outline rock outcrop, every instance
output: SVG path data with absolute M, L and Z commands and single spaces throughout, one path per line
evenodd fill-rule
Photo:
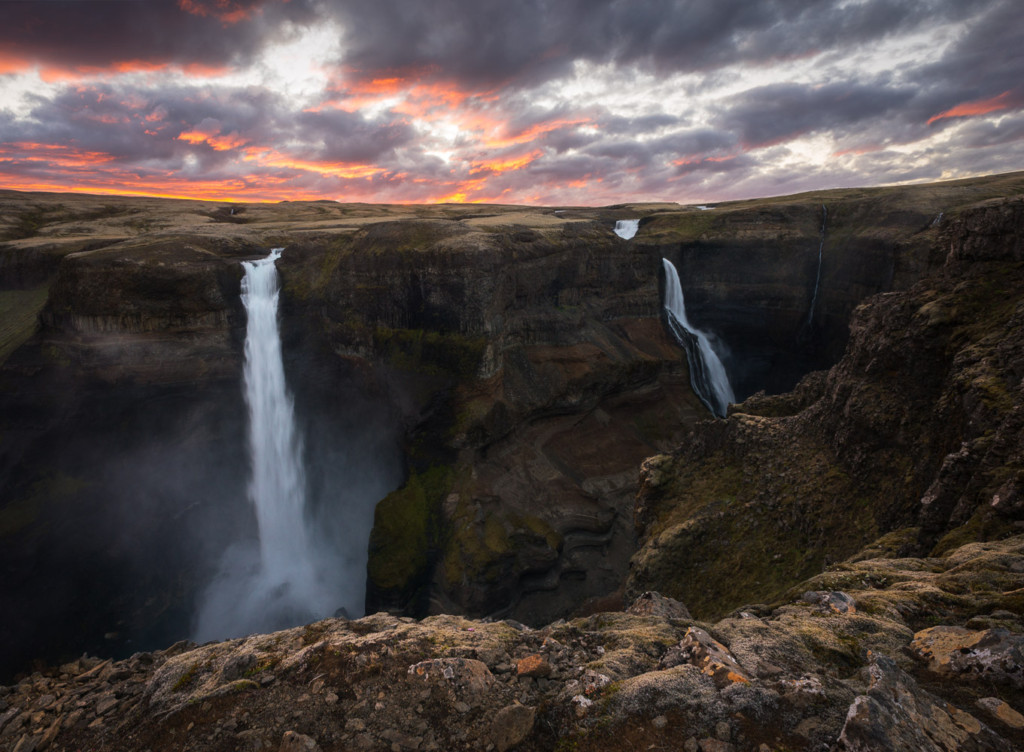
M 1024 585 L 1024 535 L 996 543 L 972 544 L 930 559 L 863 559 L 801 585 L 799 590 L 827 593 L 828 599 L 797 598 L 774 607 L 747 606 L 712 624 L 678 616 L 681 606 L 649 593 L 633 613 L 605 612 L 533 629 L 513 621 L 488 622 L 441 615 L 418 620 L 381 613 L 355 620 L 330 619 L 282 632 L 198 646 L 187 642 L 115 662 L 84 657 L 0 689 L 0 749 L 41 752 L 84 749 L 125 750 L 522 750 L 682 749 L 687 750 L 869 750 L 894 749 L 1011 751 L 1024 742 L 1019 645 L 1024 638 L 1020 612 L 993 606 L 993 567 L 996 560 L 1007 600 Z M 924 615 L 917 581 L 927 571 L 929 600 L 957 602 L 956 615 L 940 626 L 913 631 Z M 993 632 L 1008 650 L 990 656 Z M 940 659 L 947 649 L 958 655 L 959 669 Z M 937 648 L 936 629 L 955 636 Z
M 880 538 L 877 545 L 899 554 L 935 555 L 967 541 L 993 539 L 1018 531 L 1024 523 L 1021 499 L 1024 435 L 1024 266 L 1020 261 L 1024 203 L 1015 199 L 972 210 L 950 224 L 942 236 L 947 255 L 943 270 L 908 289 L 870 298 L 855 311 L 847 353 L 827 374 L 810 374 L 790 396 L 760 397 L 733 407 L 727 420 L 700 424 L 676 452 L 646 461 L 635 517 L 642 544 L 632 563 L 629 592 L 658 589 L 687 603 L 697 616 L 710 616 L 749 600 L 771 601 L 794 582 Z

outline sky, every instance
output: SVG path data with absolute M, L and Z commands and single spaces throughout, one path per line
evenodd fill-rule
M 0 0 L 0 188 L 166 196 L 241 201 L 328 199 L 349 202 L 487 202 L 554 205 L 600 205 L 644 201 L 709 202 L 827 188 L 931 181 L 1024 169 L 1024 9 L 1017 0 L 262 0 Z

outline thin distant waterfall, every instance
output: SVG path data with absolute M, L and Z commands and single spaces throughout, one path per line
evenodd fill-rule
M 264 259 L 243 263 L 245 274 L 241 285 L 242 301 L 247 313 L 244 374 L 245 400 L 248 408 L 251 473 L 248 494 L 254 510 L 258 529 L 258 552 L 243 545 L 226 549 L 219 574 L 205 594 L 197 619 L 196 640 L 203 641 L 283 628 L 328 616 L 337 608 L 339 599 L 338 584 L 331 581 L 337 574 L 318 551 L 306 519 L 305 479 L 301 442 L 296 433 L 293 402 L 286 388 L 277 318 L 279 292 L 275 263 L 284 249 L 276 248 Z
M 827 210 L 826 205 L 822 204 L 823 219 L 820 233 L 819 254 L 818 259 L 817 274 L 807 323 L 808 329 L 813 323 L 813 321 L 820 284 L 822 267 L 823 249 L 825 238 L 827 219 Z
M 631 219 L 629 220 L 618 220 L 613 231 L 620 237 L 627 240 L 632 239 L 638 231 L 640 219 Z
M 691 326 L 686 315 L 683 295 L 677 270 L 669 260 L 663 259 L 666 280 L 664 305 L 670 327 L 674 335 L 687 354 L 692 386 L 696 394 L 712 413 L 719 417 L 725 417 L 729 403 L 735 402 L 735 397 L 722 361 L 713 348 L 707 334 Z

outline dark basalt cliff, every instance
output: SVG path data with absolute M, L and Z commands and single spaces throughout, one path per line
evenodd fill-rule
M 523 211 L 510 207 L 377 207 L 307 204 L 242 207 L 239 215 L 195 201 L 76 208 L 69 198 L 3 197 L 36 224 L 14 221 L 5 245 L 0 307 L 33 313 L 5 319 L 0 377 L 0 531 L 12 652 L 126 654 L 186 633 L 196 594 L 215 568 L 217 552 L 246 525 L 244 421 L 240 382 L 244 317 L 238 298 L 239 262 L 280 244 L 285 362 L 320 492 L 344 486 L 350 468 L 402 465 L 377 508 L 369 545 L 367 604 L 407 618 L 446 613 L 514 619 L 537 627 L 561 617 L 579 617 L 539 633 L 516 626 L 376 616 L 276 638 L 241 672 L 216 668 L 233 647 L 183 648 L 138 659 L 84 678 L 33 678 L 0 707 L 3 742 L 117 747 L 126 727 L 102 719 L 117 703 L 67 718 L 69 686 L 109 694 L 154 740 L 172 728 L 194 748 L 278 742 L 286 729 L 317 738 L 324 748 L 465 746 L 550 749 L 559 735 L 596 750 L 617 732 L 644 750 L 678 726 L 687 744 L 808 748 L 840 738 L 849 750 L 873 732 L 889 686 L 918 697 L 920 714 L 943 706 L 945 737 L 979 749 L 1003 749 L 975 712 L 1004 736 L 1002 704 L 1021 708 L 1017 694 L 982 683 L 973 694 L 936 684 L 900 653 L 915 632 L 934 626 L 1010 629 L 1009 661 L 1020 629 L 1018 528 L 1021 518 L 1022 220 L 1020 175 L 929 186 L 836 192 L 722 205 L 711 210 L 666 206 Z M 741 398 L 761 389 L 788 394 L 754 395 L 714 421 L 691 392 L 684 357 L 661 324 L 660 258 L 679 267 L 692 320 L 730 346 L 726 362 Z M 339 664 L 310 695 L 311 708 L 339 702 L 353 727 L 329 732 L 319 709 L 302 728 L 270 712 L 319 670 L 304 648 L 315 644 Z M 425 713 L 408 719 L 369 697 L 410 667 L 434 660 L 446 683 L 400 701 Z M 648 589 L 685 601 L 695 617 L 601 615 Z M 244 719 L 228 706 L 270 686 L 267 709 Z M 496 631 L 502 652 L 484 655 L 461 634 Z M 643 217 L 637 238 L 624 242 L 610 231 L 615 218 Z M 262 661 L 282 664 L 280 685 L 245 676 Z M 545 676 L 515 662 L 535 653 L 550 665 Z M 494 688 L 495 696 L 474 705 L 467 694 Z M 449 711 L 464 706 L 465 724 L 453 726 Z M 499 709 L 512 730 L 489 725 Z M 844 719 L 854 705 L 864 724 Z
M 636 593 L 653 586 L 683 600 L 702 614 L 719 614 L 742 603 L 774 599 L 790 584 L 884 536 L 880 545 L 898 555 L 940 554 L 966 541 L 998 537 L 1020 529 L 1024 506 L 1024 423 L 1022 419 L 1024 363 L 1024 203 L 1018 199 L 973 210 L 946 227 L 939 240 L 947 255 L 943 268 L 904 292 L 875 296 L 854 312 L 846 354 L 828 373 L 811 373 L 792 394 L 754 398 L 732 408 L 729 419 L 699 426 L 674 454 L 648 459 L 635 515 L 642 546 L 632 562 L 629 590 Z M 705 587 L 707 579 L 730 583 L 728 599 Z

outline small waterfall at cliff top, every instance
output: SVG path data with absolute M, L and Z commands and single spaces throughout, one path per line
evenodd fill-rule
M 620 237 L 626 240 L 632 239 L 634 237 L 638 230 L 640 219 L 631 219 L 629 220 L 618 220 L 613 231 Z
M 823 252 L 828 214 L 826 206 L 822 204 L 823 219 L 820 234 L 817 274 L 808 318 L 807 327 L 810 328 L 813 323 L 814 316 L 821 278 Z
M 722 361 L 715 351 L 707 334 L 691 326 L 686 315 L 683 294 L 677 270 L 669 260 L 663 259 L 666 280 L 664 305 L 670 327 L 674 335 L 687 354 L 692 386 L 696 394 L 712 413 L 719 417 L 726 415 L 728 405 L 736 400 Z
M 292 626 L 328 616 L 341 604 L 337 570 L 319 550 L 307 522 L 302 444 L 296 432 L 293 402 L 286 386 L 277 320 L 278 284 L 275 263 L 284 249 L 277 248 L 260 261 L 243 262 L 242 299 L 247 315 L 244 376 L 245 398 L 248 409 L 251 476 L 247 492 L 255 513 L 258 532 L 258 547 L 239 545 L 225 551 L 220 572 L 207 591 L 197 621 L 195 640 L 219 639 Z

